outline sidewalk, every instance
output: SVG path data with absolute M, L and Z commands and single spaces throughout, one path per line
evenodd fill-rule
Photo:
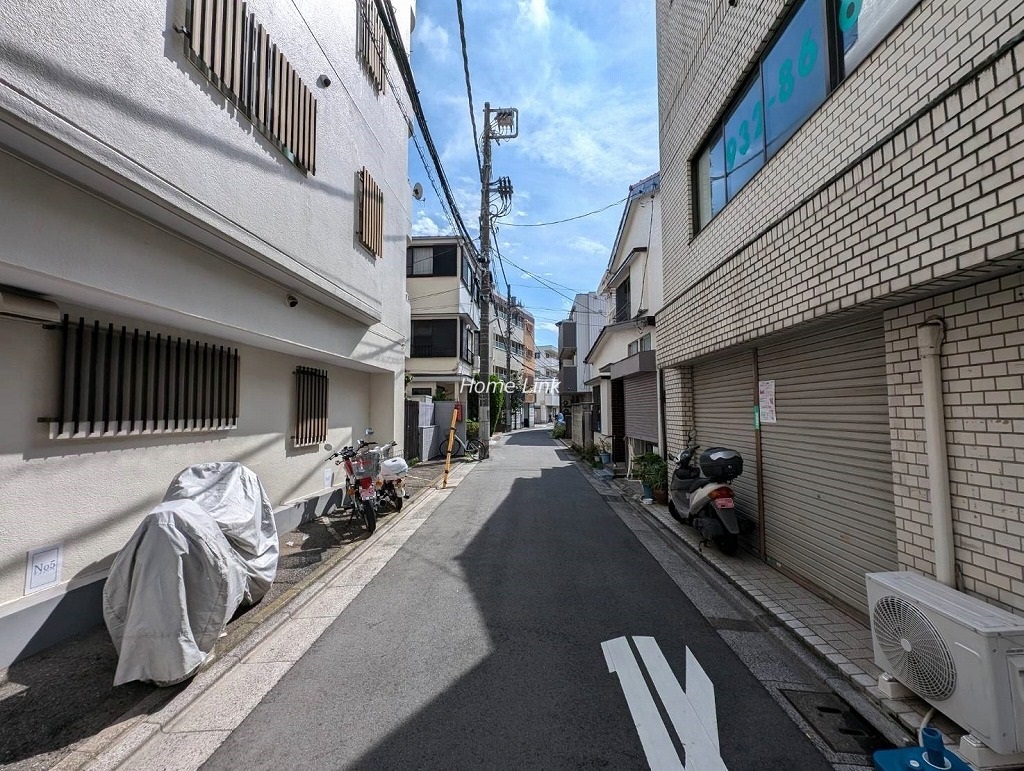
M 653 518 L 662 528 L 684 544 L 795 635 L 884 712 L 890 715 L 915 735 L 931 705 L 918 697 L 896 700 L 886 698 L 876 685 L 881 670 L 875 665 L 870 628 L 860 621 L 847 615 L 810 591 L 754 556 L 742 551 L 731 557 L 724 555 L 713 546 L 700 547 L 701 536 L 692 528 L 683 525 L 672 518 L 666 505 L 641 503 L 640 482 L 610 477 L 606 470 L 596 470 L 581 461 L 576 462 L 581 471 L 622 491 L 623 497 L 639 514 Z M 963 729 L 937 713 L 930 723 L 945 734 L 947 744 L 959 742 Z
M 94 629 L 0 670 L 0 767 L 23 771 L 52 768 L 71 769 L 78 768 L 123 732 L 128 724 L 159 711 L 171 700 L 192 687 L 190 683 L 161 689 L 139 681 L 113 688 L 112 681 L 118 658 L 103 623 Z M 368 540 L 361 523 L 350 523 L 347 511 L 305 522 L 293 532 L 280 534 L 281 547 L 277 578 L 262 603 L 238 613 L 228 626 L 207 667 L 207 672 L 218 660 L 232 653 L 287 605 Z M 401 514 L 386 514 L 380 518 L 380 531 L 399 519 L 442 479 L 444 460 L 419 463 L 411 468 L 406 484 L 410 494 Z M 453 459 L 453 474 L 465 464 Z

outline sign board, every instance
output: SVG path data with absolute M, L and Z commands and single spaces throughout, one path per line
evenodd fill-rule
M 62 566 L 62 544 L 43 547 L 28 551 L 26 571 L 25 594 L 27 594 L 41 590 L 59 583 Z
M 324 488 L 331 488 L 333 484 L 333 469 L 329 467 L 324 469 Z
M 759 381 L 759 416 L 761 424 L 772 423 L 776 423 L 776 405 L 775 380 L 768 380 L 766 381 Z

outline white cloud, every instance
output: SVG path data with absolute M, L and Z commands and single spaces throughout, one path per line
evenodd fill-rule
M 607 254 L 608 248 L 604 245 L 596 241 L 585 236 L 577 236 L 568 242 L 568 247 L 573 250 L 587 254 Z
M 431 237 L 441 235 L 443 232 L 439 225 L 424 212 L 420 211 L 417 215 L 416 221 L 412 224 L 411 233 L 414 236 L 427 236 Z
M 428 55 L 436 61 L 442 63 L 447 61 L 450 49 L 448 31 L 442 27 L 438 26 L 429 16 L 425 15 L 417 21 L 415 32 L 416 38 Z
M 552 322 L 536 322 L 536 329 L 555 333 L 559 330 L 556 324 Z
M 550 15 L 546 0 L 518 0 L 519 19 L 539 30 L 546 30 L 550 24 Z

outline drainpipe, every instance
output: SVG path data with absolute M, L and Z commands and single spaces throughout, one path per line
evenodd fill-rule
M 935 569 L 935 578 L 942 583 L 955 589 L 955 563 L 944 411 L 942 391 L 941 348 L 944 337 L 945 322 L 939 317 L 932 317 L 917 327 L 923 394 L 925 439 L 929 479 L 929 498 L 931 502 Z

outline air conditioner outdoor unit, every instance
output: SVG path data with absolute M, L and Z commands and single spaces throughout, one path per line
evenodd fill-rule
M 1024 618 L 999 609 L 924 576 L 908 572 L 867 573 L 866 578 L 875 663 L 996 752 L 1006 754 L 1024 751 Z

